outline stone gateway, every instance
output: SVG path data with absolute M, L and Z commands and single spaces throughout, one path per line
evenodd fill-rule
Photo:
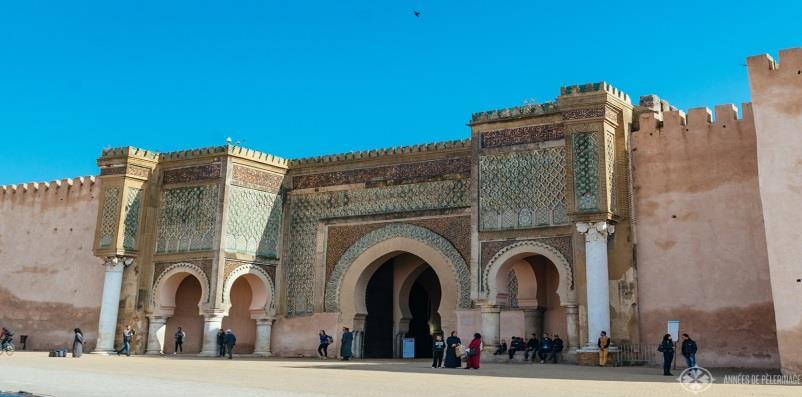
M 790 373 L 802 373 L 802 275 L 798 240 L 802 114 L 802 49 L 781 51 L 779 64 L 765 55 L 748 59 L 753 103 L 743 104 L 741 118 L 733 105 L 694 109 L 686 114 L 655 95 L 642 96 L 635 104 L 626 93 L 604 82 L 562 87 L 556 101 L 472 114 L 469 139 L 291 160 L 233 145 L 162 153 L 131 147 L 102 150 L 98 176 L 0 187 L 0 322 L 29 338 L 29 349 L 63 348 L 75 326 L 86 330 L 87 349 L 107 353 L 119 347 L 125 325 L 137 330 L 131 347 L 135 353 L 173 354 L 173 336 L 179 326 L 186 332 L 184 352 L 216 356 L 218 330 L 231 328 L 237 335 L 235 353 L 268 356 L 316 355 L 319 329 L 336 336 L 329 352 L 339 351 L 341 328 L 353 330 L 353 357 L 401 357 L 404 338 L 415 338 L 415 356 L 429 356 L 432 334 L 483 334 L 485 351 L 492 353 L 503 339 L 547 333 L 560 335 L 566 344 L 563 360 L 582 364 L 596 361 L 598 335 L 605 330 L 612 340 L 611 353 L 655 348 L 671 319 L 700 344 L 699 361 L 705 366 L 780 368 Z

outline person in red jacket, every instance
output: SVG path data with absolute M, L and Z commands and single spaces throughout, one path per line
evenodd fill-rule
M 466 354 L 467 358 L 466 362 L 467 361 L 465 369 L 480 369 L 480 356 L 482 343 L 481 339 L 481 335 L 479 333 L 475 333 L 473 339 L 468 346 L 469 350 Z

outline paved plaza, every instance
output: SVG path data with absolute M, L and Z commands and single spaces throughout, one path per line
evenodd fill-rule
M 64 358 L 48 358 L 46 353 L 19 352 L 12 357 L 0 357 L 0 391 L 23 391 L 52 396 L 201 396 L 363 396 L 367 397 L 388 396 L 592 396 L 692 396 L 675 379 L 659 376 L 660 369 L 637 367 L 602 368 L 561 365 L 517 364 L 486 364 L 478 371 L 458 369 L 431 369 L 428 361 L 370 360 L 348 362 L 307 359 L 255 359 L 243 358 L 231 360 L 191 357 L 161 357 L 141 356 L 125 357 L 86 355 L 80 359 Z M 715 384 L 701 396 L 799 396 L 802 390 L 800 386 L 788 386 Z M 714 377 L 723 379 L 724 372 L 713 371 Z

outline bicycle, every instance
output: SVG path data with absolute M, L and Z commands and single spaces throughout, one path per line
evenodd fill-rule
M 9 356 L 11 356 L 14 354 L 15 350 L 13 343 L 13 342 L 9 341 L 9 342 L 3 344 L 1 348 L 0 349 L 0 354 L 1 356 L 3 352 L 4 353 Z

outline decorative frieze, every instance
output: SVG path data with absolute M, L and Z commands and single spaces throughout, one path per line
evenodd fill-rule
M 331 312 L 339 310 L 340 287 L 344 274 L 355 260 L 368 249 L 380 242 L 393 238 L 402 237 L 419 241 L 438 251 L 449 263 L 457 281 L 459 302 L 457 308 L 466 309 L 471 307 L 470 286 L 470 273 L 467 265 L 455 248 L 444 238 L 428 229 L 404 223 L 395 223 L 370 232 L 361 238 L 344 253 L 338 262 L 326 284 L 325 303 L 326 310 Z
M 313 311 L 313 299 L 315 271 L 317 226 L 322 219 L 385 214 L 394 214 L 406 212 L 454 208 L 464 208 L 470 206 L 469 179 L 459 179 L 425 183 L 391 186 L 378 188 L 290 195 L 289 200 L 290 228 L 289 232 L 291 237 L 287 251 L 287 276 L 288 314 L 299 314 Z
M 221 164 L 207 164 L 202 165 L 164 170 L 162 183 L 166 185 L 171 184 L 193 182 L 216 179 L 220 178 L 221 172 Z
M 236 186 L 230 186 L 228 213 L 225 238 L 225 251 L 230 252 L 243 253 L 256 256 L 277 258 L 277 246 L 279 239 L 282 215 L 282 201 L 281 196 L 272 193 Z
M 154 273 L 153 286 L 151 296 L 151 305 L 156 308 L 157 300 L 157 294 L 160 290 L 160 286 L 162 282 L 166 281 L 168 274 L 174 271 L 180 271 L 188 273 L 195 277 L 202 286 L 203 291 L 210 291 L 210 275 L 212 271 L 212 259 L 189 259 L 189 260 L 166 262 L 157 262 L 154 266 Z M 208 302 L 212 294 L 208 293 L 200 298 L 202 302 Z
M 608 207 L 612 213 L 617 210 L 617 191 L 615 166 L 616 162 L 615 149 L 615 136 L 611 133 L 606 133 L 605 136 L 606 164 L 607 197 L 608 203 Z
M 595 211 L 599 209 L 599 198 L 598 194 L 599 182 L 599 161 L 598 144 L 596 134 L 591 132 L 582 132 L 573 135 L 573 156 L 574 178 L 574 185 L 576 209 L 579 211 Z
M 329 280 L 334 267 L 344 252 L 363 236 L 396 221 L 387 221 L 333 226 L 329 226 L 326 241 L 326 280 Z M 426 228 L 446 238 L 457 250 L 467 263 L 470 259 L 470 233 L 471 229 L 469 216 L 450 216 L 434 218 L 404 220 L 404 222 L 410 224 Z
M 232 179 L 232 184 L 253 189 L 261 190 L 277 194 L 280 190 L 284 176 L 261 170 L 241 165 L 236 164 L 233 166 Z
M 213 249 L 214 230 L 217 220 L 219 196 L 219 185 L 202 185 L 182 188 L 169 189 L 162 191 L 159 221 L 159 227 L 157 235 L 156 252 L 160 253 L 208 250 Z
M 127 189 L 126 204 L 124 211 L 124 224 L 123 247 L 126 249 L 135 250 L 137 245 L 137 237 L 139 222 L 139 216 L 142 198 L 142 194 L 143 190 L 138 188 L 130 187 Z
M 110 167 L 104 167 L 100 169 L 100 176 L 125 175 L 143 178 L 148 178 L 150 171 L 148 168 L 129 164 L 130 165 L 125 165 Z
M 572 240 L 571 236 L 561 236 L 557 237 L 551 237 L 535 239 L 519 240 L 514 240 L 486 241 L 481 243 L 481 264 L 480 262 L 481 273 L 489 264 L 493 257 L 496 256 L 501 249 L 515 242 L 532 241 L 544 244 L 550 246 L 559 251 L 562 256 L 573 266 L 573 255 Z
M 369 187 L 410 183 L 417 183 L 436 180 L 466 178 L 470 177 L 470 157 L 455 158 L 411 163 L 398 164 L 387 166 L 358 169 L 299 176 L 293 177 L 293 189 L 300 189 L 362 183 Z
M 532 151 L 520 151 L 479 157 L 479 200 L 480 228 L 484 230 L 526 228 L 566 224 L 568 220 L 566 213 L 565 194 L 566 174 L 564 145 Z
M 99 247 L 104 248 L 111 247 L 117 226 L 119 201 L 120 199 L 120 188 L 116 187 L 110 187 L 104 190 L 102 212 L 99 230 Z
M 576 109 L 564 111 L 562 112 L 562 116 L 563 120 L 572 120 L 594 118 L 601 118 L 606 116 L 606 107 L 602 105 L 602 106 L 595 107 L 582 109 Z
M 509 128 L 484 132 L 481 136 L 481 146 L 484 148 L 489 148 L 528 144 L 553 140 L 564 139 L 563 125 L 559 124 L 547 124 L 545 125 L 539 125 L 514 128 Z
M 499 261 L 504 254 L 514 250 L 520 250 L 532 252 L 536 256 L 538 251 L 557 259 L 557 262 L 552 261 L 553 264 L 558 267 L 558 271 L 565 276 L 565 288 L 569 290 L 573 290 L 575 285 L 573 274 L 573 260 L 571 236 L 562 236 L 560 237 L 506 241 L 482 242 L 482 260 L 479 284 L 482 292 L 490 291 L 488 281 L 493 266 L 497 269 L 502 265 Z

